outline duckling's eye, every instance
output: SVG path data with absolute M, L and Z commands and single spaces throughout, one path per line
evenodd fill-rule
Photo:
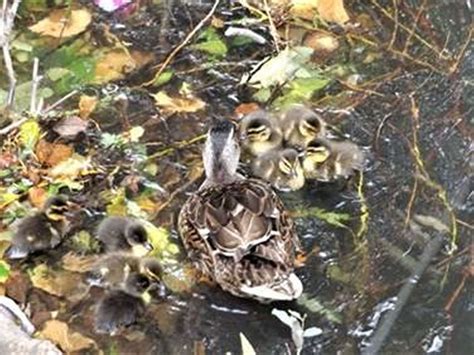
M 150 286 L 150 282 L 148 278 L 147 277 L 143 275 L 138 275 L 137 278 L 136 282 L 137 284 L 140 288 L 145 289 L 149 287 Z
M 139 244 L 142 244 L 147 242 L 148 240 L 148 238 L 146 230 L 142 227 L 136 227 L 131 234 L 131 239 L 135 242 Z
M 319 132 L 321 129 L 321 123 L 319 119 L 317 118 L 309 118 L 311 119 L 304 120 L 303 123 L 303 128 L 308 132 L 315 134 L 319 133 Z
M 292 169 L 292 164 L 286 159 L 284 158 L 280 160 L 279 165 L 280 170 L 285 174 L 290 174 Z

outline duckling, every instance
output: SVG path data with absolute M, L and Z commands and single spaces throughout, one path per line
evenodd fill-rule
M 101 241 L 104 247 L 106 252 L 125 251 L 132 251 L 133 254 L 137 256 L 143 256 L 149 253 L 154 247 L 148 242 L 148 233 L 142 224 L 135 220 L 127 217 L 113 216 L 105 219 L 100 223 L 97 229 L 97 239 Z
M 281 131 L 275 123 L 275 117 L 272 116 L 267 112 L 263 110 L 257 110 L 247 115 L 240 121 L 239 128 L 241 134 L 240 138 L 244 148 L 249 151 L 252 155 L 257 156 L 267 152 L 278 147 L 282 144 L 283 137 Z
M 61 195 L 49 197 L 45 203 L 42 210 L 31 216 L 19 220 L 9 248 L 5 251 L 5 256 L 10 259 L 19 259 L 27 257 L 31 253 L 52 249 L 59 245 L 67 231 L 68 227 L 67 217 L 72 213 L 72 208 L 78 205 L 70 201 L 67 196 Z
M 240 148 L 235 130 L 229 121 L 220 121 L 211 126 L 203 151 L 203 157 L 206 179 L 197 191 L 188 198 L 180 212 L 178 222 L 178 229 L 189 258 L 202 275 L 215 282 L 224 290 L 240 297 L 252 298 L 261 302 L 286 301 L 296 299 L 301 295 L 303 288 L 301 281 L 294 272 L 297 252 L 299 248 L 299 240 L 292 220 L 279 197 L 268 184 L 259 179 L 246 179 L 237 173 L 240 155 Z
M 94 285 L 110 289 L 123 289 L 128 281 L 130 277 L 136 277 L 133 275 L 142 275 L 147 278 L 151 283 L 161 283 L 161 278 L 163 274 L 163 270 L 161 264 L 154 258 L 150 257 L 144 258 L 140 258 L 129 253 L 117 252 L 112 252 L 101 257 L 93 264 L 89 274 L 89 282 Z
M 273 150 L 255 158 L 252 165 L 252 170 L 254 175 L 263 179 L 269 182 L 277 189 L 283 191 L 292 191 L 297 190 L 303 187 L 305 183 L 305 179 L 303 171 L 297 151 L 290 148 L 280 150 Z
M 123 286 L 123 288 L 109 291 L 100 301 L 95 311 L 95 328 L 96 332 L 114 334 L 122 328 L 126 327 L 135 323 L 142 316 L 145 311 L 145 306 L 149 300 L 147 292 L 150 286 L 150 282 L 148 278 L 143 275 L 135 274 L 127 278 L 127 282 Z
M 354 143 L 347 141 L 334 141 L 321 138 L 310 141 L 304 153 L 302 166 L 306 177 L 324 182 L 329 182 L 334 181 L 340 178 L 347 178 L 352 175 L 357 170 L 362 170 L 364 166 L 365 156 L 361 149 Z
M 318 137 L 323 137 L 326 135 L 327 125 L 325 121 L 317 114 L 305 106 L 298 104 L 293 105 L 287 110 L 280 115 L 280 126 L 284 133 L 284 138 L 287 145 L 296 148 L 305 148 L 310 141 Z

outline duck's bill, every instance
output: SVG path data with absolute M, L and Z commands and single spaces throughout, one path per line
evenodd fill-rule
M 17 246 L 12 245 L 5 251 L 4 256 L 5 258 L 13 260 L 26 258 L 28 256 L 29 252 L 27 249 Z

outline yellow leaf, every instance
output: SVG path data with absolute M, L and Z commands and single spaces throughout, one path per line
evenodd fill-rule
M 50 170 L 49 175 L 53 177 L 64 177 L 75 178 L 81 175 L 86 175 L 90 173 L 92 168 L 90 158 L 82 156 L 78 154 L 74 154 L 66 160 L 61 162 Z
M 147 231 L 150 243 L 153 245 L 154 249 L 151 253 L 152 256 L 158 256 L 162 261 L 167 262 L 174 262 L 175 256 L 179 253 L 179 249 L 176 244 L 172 242 L 169 231 L 166 229 L 161 227 L 157 227 L 151 223 L 147 221 L 141 220 Z
M 85 119 L 89 117 L 92 112 L 93 112 L 97 104 L 98 100 L 96 96 L 81 95 L 78 106 L 79 106 L 79 116 L 83 119 Z
M 133 142 L 138 142 L 139 140 L 143 135 L 145 131 L 141 126 L 134 126 L 136 127 L 132 127 L 129 132 L 130 141 Z
M 80 274 L 68 272 L 61 270 L 57 271 L 50 270 L 46 264 L 40 264 L 31 271 L 31 276 L 30 278 L 33 286 L 55 296 L 62 297 L 67 297 L 71 302 L 74 298 L 76 301 L 82 298 L 87 287 L 81 282 L 82 278 Z
M 2 209 L 7 206 L 11 203 L 19 199 L 22 196 L 17 194 L 6 191 L 8 190 L 0 189 L 0 209 Z
M 65 9 L 53 10 L 50 15 L 29 28 L 33 32 L 43 35 L 51 36 L 57 38 L 62 38 L 74 36 L 86 30 L 91 21 L 91 14 L 85 9 L 72 10 L 71 13 Z
M 34 150 L 34 148 L 40 137 L 41 132 L 40 127 L 37 121 L 33 120 L 29 120 L 21 125 L 20 130 L 20 138 L 19 136 L 20 141 L 24 147 L 30 150 Z
M 334 22 L 342 25 L 350 19 L 344 7 L 343 0 L 317 0 L 317 9 L 322 19 L 329 22 Z
M 163 90 L 153 95 L 157 106 L 161 107 L 165 111 L 170 113 L 181 112 L 195 112 L 203 109 L 207 105 L 203 101 L 198 98 L 194 97 L 190 95 L 186 97 L 171 97 L 166 93 Z
M 39 333 L 39 338 L 50 340 L 61 348 L 64 352 L 69 353 L 93 348 L 97 348 L 96 343 L 92 339 L 85 336 L 77 332 L 70 330 L 67 324 L 58 320 L 49 320 L 45 322 L 43 329 Z
M 123 78 L 125 74 L 129 73 L 136 68 L 136 64 L 134 60 L 126 50 L 120 49 L 114 49 L 104 54 L 97 62 L 95 70 L 95 83 L 103 83 Z

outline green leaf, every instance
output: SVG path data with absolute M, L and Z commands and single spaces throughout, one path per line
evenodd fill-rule
M 0 260 L 0 283 L 4 283 L 8 278 L 10 271 L 10 267 L 4 260 Z
M 197 39 L 202 41 L 200 42 L 191 46 L 191 47 L 215 57 L 224 57 L 227 53 L 227 47 L 225 43 L 217 33 L 215 29 L 209 26 Z
M 285 90 L 285 93 L 274 102 L 274 106 L 280 108 L 284 108 L 292 104 L 297 103 L 304 102 L 310 100 L 315 93 L 323 88 L 328 85 L 331 80 L 328 78 L 316 74 L 314 76 L 306 78 L 298 78 L 292 81 L 289 86 L 289 89 Z
M 296 215 L 300 217 L 316 217 L 334 226 L 344 228 L 349 228 L 343 222 L 348 222 L 351 218 L 350 214 L 344 213 L 334 212 L 325 210 L 320 208 L 315 207 L 313 208 L 307 208 L 296 211 Z
M 167 70 L 163 72 L 162 72 L 159 77 L 155 80 L 154 85 L 155 86 L 160 86 L 165 84 L 171 80 L 174 75 L 174 72 L 171 70 Z

